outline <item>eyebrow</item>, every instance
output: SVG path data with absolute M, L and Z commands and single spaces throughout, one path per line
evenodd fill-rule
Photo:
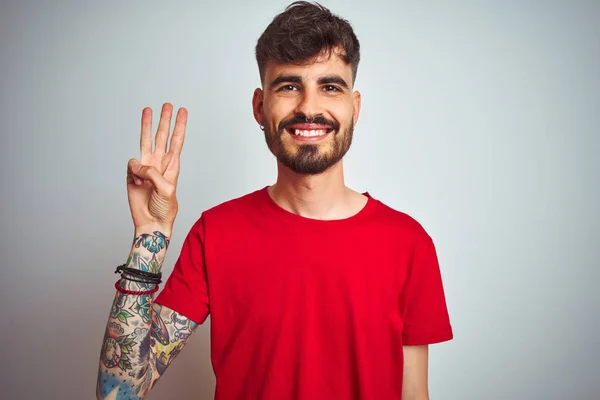
M 349 90 L 349 86 L 345 80 L 338 75 L 329 75 L 331 76 L 326 76 L 318 79 L 317 83 L 321 85 L 326 84 L 336 84 L 341 86 Z
M 323 77 L 319 78 L 317 82 L 319 85 L 330 84 L 337 84 L 349 90 L 349 85 L 343 78 L 338 75 L 330 75 Z M 273 87 L 282 83 L 302 83 L 302 77 L 298 75 L 280 75 L 273 80 L 270 84 L 270 87 Z
M 302 78 L 298 75 L 281 75 L 277 77 L 270 83 L 270 87 L 272 87 L 278 85 L 282 83 L 300 83 L 302 82 Z

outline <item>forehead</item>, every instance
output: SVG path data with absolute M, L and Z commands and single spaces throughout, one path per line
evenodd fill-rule
M 267 84 L 279 76 L 285 75 L 296 76 L 300 76 L 303 81 L 315 81 L 324 76 L 338 75 L 345 79 L 351 86 L 352 80 L 352 68 L 350 64 L 346 64 L 336 51 L 329 54 L 323 54 L 308 62 L 300 65 L 294 64 L 288 64 L 272 62 L 267 63 L 265 71 L 265 83 Z

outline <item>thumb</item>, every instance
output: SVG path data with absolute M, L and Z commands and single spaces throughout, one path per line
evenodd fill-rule
M 168 197 L 173 193 L 172 186 L 162 175 L 155 167 L 143 165 L 135 159 L 130 159 L 128 165 L 128 172 L 141 179 L 150 181 L 156 190 L 159 195 Z

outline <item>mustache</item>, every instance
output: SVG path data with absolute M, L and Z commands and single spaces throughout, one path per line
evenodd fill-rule
M 339 125 L 337 122 L 327 119 L 321 115 L 316 116 L 312 118 L 309 118 L 302 114 L 298 114 L 288 119 L 282 120 L 279 124 L 278 128 L 278 132 L 283 132 L 287 128 L 291 126 L 296 124 L 311 123 L 330 126 L 335 132 L 339 131 Z

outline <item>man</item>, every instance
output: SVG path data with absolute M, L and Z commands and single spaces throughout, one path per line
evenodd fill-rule
M 139 399 L 147 394 L 183 347 L 195 328 L 211 314 L 211 356 L 217 383 L 215 399 L 428 399 L 427 378 L 428 344 L 449 340 L 452 336 L 435 249 L 430 237 L 415 220 L 371 197 L 345 187 L 342 158 L 349 149 L 361 106 L 360 92 L 352 90 L 359 60 L 359 43 L 349 24 L 319 5 L 297 1 L 275 18 L 257 42 L 256 51 L 262 86 L 253 94 L 253 115 L 263 131 L 269 149 L 277 157 L 277 183 L 205 211 L 189 231 L 173 271 L 160 295 L 153 301 L 177 210 L 176 185 L 179 172 L 179 156 L 184 140 L 187 111 L 180 108 L 168 149 L 172 105 L 164 104 L 152 152 L 151 109 L 142 112 L 141 160 L 130 159 L 127 178 L 128 198 L 136 231 L 128 263 L 118 268 L 121 274 L 102 349 L 97 388 L 97 398 Z

